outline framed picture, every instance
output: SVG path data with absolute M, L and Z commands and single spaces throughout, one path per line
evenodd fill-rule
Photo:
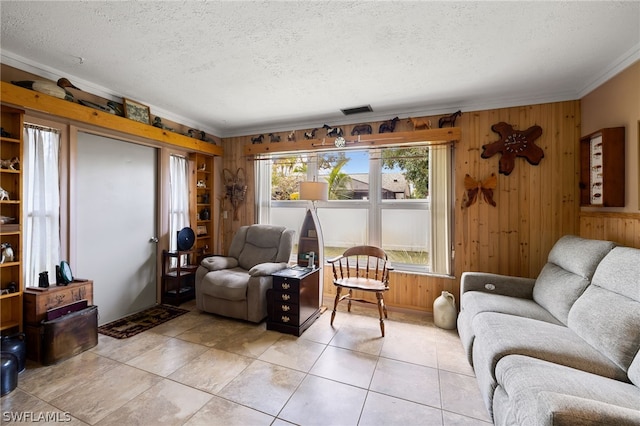
M 124 114 L 126 118 L 139 122 L 147 124 L 150 124 L 150 108 L 147 106 L 123 97 Z

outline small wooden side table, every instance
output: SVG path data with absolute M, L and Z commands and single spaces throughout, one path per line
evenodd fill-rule
M 192 262 L 196 262 L 197 250 L 179 251 L 171 251 L 163 250 L 162 273 L 162 303 L 170 304 L 176 306 L 195 298 L 195 275 L 198 265 Z M 175 259 L 175 266 L 172 264 L 171 259 Z
M 319 299 L 319 268 L 312 269 L 308 268 L 295 267 L 282 270 L 273 274 L 273 288 L 267 291 L 268 316 L 267 321 L 267 329 L 300 336 L 321 315 Z

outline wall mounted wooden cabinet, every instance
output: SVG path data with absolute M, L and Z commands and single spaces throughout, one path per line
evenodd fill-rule
M 23 178 L 22 173 L 23 151 L 23 121 L 24 111 L 1 105 L 1 119 L 2 135 L 0 139 L 0 159 L 5 160 L 18 159 L 19 163 L 12 166 L 3 163 L 0 169 L 0 185 L 3 191 L 0 200 L 0 213 L 2 217 L 0 225 L 0 243 L 10 245 L 13 252 L 13 259 L 3 257 L 0 266 L 0 287 L 1 291 L 0 300 L 0 330 L 4 335 L 15 331 L 22 330 L 22 300 L 23 296 L 22 249 L 22 194 Z
M 192 189 L 191 206 L 191 226 L 196 234 L 196 242 L 193 249 L 201 256 L 208 254 L 212 254 L 215 247 L 214 242 L 216 223 L 213 216 L 214 208 L 214 189 L 215 181 L 213 156 L 199 153 L 193 153 L 190 157 L 193 170 L 192 174 L 193 178 L 191 184 Z
M 625 128 L 620 126 L 615 128 L 606 128 L 580 138 L 580 201 L 582 206 L 605 207 L 625 207 Z

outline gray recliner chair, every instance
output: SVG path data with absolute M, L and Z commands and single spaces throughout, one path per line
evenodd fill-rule
M 267 316 L 267 304 L 266 293 L 272 286 L 271 274 L 287 267 L 293 246 L 294 231 L 281 226 L 263 225 L 242 226 L 233 237 L 228 256 L 213 256 L 203 259 L 196 272 L 195 290 L 197 308 L 203 311 L 258 323 Z

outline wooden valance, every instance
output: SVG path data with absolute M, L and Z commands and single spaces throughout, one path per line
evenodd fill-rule
M 160 142 L 164 144 L 181 147 L 193 151 L 219 156 L 223 156 L 223 147 L 173 132 L 135 121 L 75 103 L 60 99 L 41 93 L 30 90 L 3 81 L 0 82 L 2 103 L 15 106 L 29 110 L 46 113 L 78 123 L 82 123 Z
M 452 128 L 445 128 L 422 130 L 352 136 L 345 136 L 346 146 L 339 149 L 371 148 L 409 146 L 414 144 L 437 145 L 452 143 L 461 140 L 461 128 L 454 127 Z M 271 153 L 281 153 L 301 151 L 313 151 L 336 150 L 335 142 L 336 138 L 327 137 L 320 139 L 314 139 L 291 142 L 287 141 L 271 143 L 267 142 L 259 144 L 249 144 L 244 146 L 244 156 Z

